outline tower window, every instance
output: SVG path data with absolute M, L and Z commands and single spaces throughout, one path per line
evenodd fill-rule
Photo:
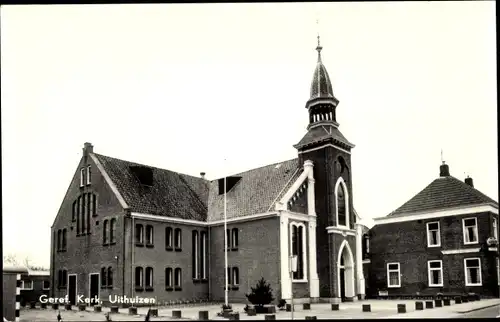
M 91 166 L 89 166 L 87 167 L 86 180 L 86 184 L 89 185 L 91 184 Z
M 349 221 L 347 208 L 348 208 L 347 194 L 346 191 L 345 184 L 342 179 L 343 178 L 339 178 L 339 182 L 337 184 L 336 196 L 337 206 L 337 225 L 339 226 L 343 226 L 349 228 Z

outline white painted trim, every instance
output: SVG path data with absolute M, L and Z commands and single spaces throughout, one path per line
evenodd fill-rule
M 273 207 L 277 208 L 277 205 L 278 199 L 284 191 L 285 189 L 292 180 L 301 169 L 302 168 L 297 168 L 295 171 L 284 186 L 283 187 L 278 194 L 269 207 L 267 212 L 270 212 Z
M 431 248 L 434 247 L 441 247 L 441 241 L 440 226 L 440 222 L 438 221 L 432 221 L 434 222 L 430 222 L 426 223 L 427 241 L 427 247 Z M 430 244 L 431 236 L 429 233 L 430 232 L 429 227 L 430 224 L 436 224 L 438 225 L 437 236 L 437 244 L 433 245 Z
M 329 146 L 339 150 L 345 153 L 350 155 L 352 153 L 336 145 L 329 143 L 327 144 L 321 145 L 321 146 L 305 150 L 299 151 L 298 154 L 301 154 L 318 150 Z M 350 147 L 352 148 L 355 146 L 353 145 Z
M 307 178 L 308 180 L 309 172 L 311 171 L 310 167 L 304 167 L 304 171 L 302 173 L 288 190 L 276 205 L 276 210 L 288 210 L 289 202 L 297 191 L 302 185 Z
M 400 288 L 401 286 L 401 278 L 400 267 L 400 263 L 398 262 L 390 262 L 392 263 L 387 263 L 386 267 L 387 281 L 387 287 L 390 288 Z M 389 265 L 394 265 L 392 264 L 397 264 L 398 268 L 397 267 L 398 279 L 398 284 L 396 285 L 390 285 L 390 272 L 394 272 L 394 270 L 389 270 Z
M 443 210 L 438 210 L 430 212 L 426 212 L 410 213 L 406 215 L 391 217 L 374 218 L 374 225 L 378 225 L 404 222 L 420 220 L 435 219 L 438 217 L 459 216 L 460 215 L 473 214 L 485 212 L 490 212 L 494 214 L 498 215 L 498 209 L 488 204 L 487 205 L 483 205 L 467 207 L 462 207 L 453 209 Z
M 367 264 L 371 263 L 371 260 L 370 259 L 366 259 L 362 261 L 363 264 Z
M 344 281 L 345 293 L 346 297 L 352 297 L 356 296 L 355 279 L 355 273 L 354 275 L 355 267 L 355 259 L 349 244 L 347 240 L 344 240 L 341 245 L 337 257 L 337 271 L 338 293 L 338 297 L 342 296 L 341 295 L 341 275 L 340 273 L 341 267 L 344 268 Z M 343 266 L 340 265 L 342 257 L 344 253 L 344 248 L 347 249 L 348 256 L 346 256 L 348 260 L 350 260 L 347 266 L 345 261 Z M 350 287 L 352 294 L 348 294 L 348 290 L 347 285 L 348 282 L 351 284 Z M 351 276 L 349 282 L 348 280 L 347 271 Z
M 192 237 L 194 236 L 194 262 L 194 279 L 198 279 L 200 278 L 199 273 L 199 250 L 200 234 L 197 230 L 193 230 L 192 233 Z M 226 232 L 225 232 L 226 234 L 228 233 Z
M 202 231 L 201 233 L 200 231 L 200 240 L 202 245 L 201 249 L 203 252 L 201 253 L 202 261 L 203 268 L 201 274 L 202 272 L 201 278 L 203 279 L 207 279 L 207 252 L 208 248 L 207 244 L 208 238 L 208 234 L 206 231 Z
M 315 216 L 311 216 L 307 214 L 298 213 L 296 212 L 292 212 L 288 210 L 286 210 L 281 212 L 286 213 L 288 218 L 292 220 L 299 221 L 309 222 L 311 219 L 315 219 Z
M 477 221 L 477 217 L 468 217 L 462 219 L 462 225 L 463 231 L 462 229 L 463 235 L 463 239 L 464 245 L 471 245 L 478 244 L 479 242 L 478 226 Z M 470 219 L 474 219 L 475 223 L 474 228 L 475 226 L 475 234 L 476 240 L 471 242 L 466 240 L 466 231 L 465 220 L 469 220 Z
M 499 286 L 500 284 L 500 259 L 498 256 L 496 259 L 496 264 L 497 280 Z
M 317 121 L 308 125 L 307 130 L 313 129 L 320 126 L 326 126 L 338 128 L 340 124 L 332 120 L 320 120 L 322 121 Z M 332 133 L 327 131 L 328 135 Z
M 75 276 L 75 297 L 74 302 L 75 300 L 75 305 L 78 305 L 78 274 L 74 273 L 72 274 L 67 274 L 67 294 L 69 300 L 71 303 L 71 299 L 69 297 L 69 289 L 70 281 L 69 283 L 70 276 Z
M 280 222 L 279 231 L 280 255 L 280 268 L 281 298 L 286 300 L 291 299 L 291 280 L 289 263 L 290 255 L 289 235 L 289 228 L 288 221 L 289 221 L 287 213 L 280 211 L 279 216 L 279 224 Z
M 239 217 L 229 218 L 227 219 L 227 223 L 236 223 L 263 219 L 267 218 L 276 217 L 278 216 L 278 213 L 275 211 L 271 212 L 264 213 L 248 215 Z M 194 224 L 198 225 L 200 224 L 206 226 L 215 226 L 222 225 L 224 224 L 224 220 L 219 220 L 217 221 L 204 222 L 198 221 L 191 221 L 193 225 Z M 181 223 L 183 222 L 179 221 L 177 222 Z
M 497 250 L 497 247 L 489 247 L 488 250 L 491 251 L 497 252 L 498 248 Z
M 294 279 L 292 274 L 293 283 L 307 283 L 308 279 L 308 275 L 307 248 L 307 230 L 306 225 L 302 222 L 291 221 L 289 224 L 290 236 L 289 238 L 290 242 L 290 256 L 292 256 L 293 247 L 293 229 L 294 225 L 297 228 L 302 227 L 302 255 L 303 279 Z
M 464 248 L 466 249 L 461 249 L 443 250 L 441 251 L 443 255 L 449 255 L 462 254 L 471 253 L 475 253 L 480 251 L 480 248 Z
M 492 227 L 493 232 L 493 236 L 498 242 L 498 220 L 497 218 L 493 218 Z
M 89 156 L 90 156 L 107 183 L 119 201 L 122 208 L 127 209 L 129 208 L 125 201 L 123 197 L 120 193 L 116 186 L 109 176 L 105 170 L 103 166 L 98 159 L 94 154 L 90 153 Z
M 464 267 L 465 285 L 468 286 L 482 286 L 482 272 L 481 259 L 478 257 L 474 257 L 476 258 L 465 258 L 464 261 Z M 479 262 L 479 268 L 478 266 L 479 275 L 478 273 L 479 279 L 479 283 L 476 284 L 468 283 L 468 273 L 467 264 L 466 264 L 468 260 L 478 260 Z
M 338 234 L 345 236 L 356 236 L 356 230 L 355 230 L 344 228 L 344 226 L 336 227 L 338 226 L 330 226 L 326 227 L 327 232 L 331 234 L 331 233 Z
M 427 262 L 428 274 L 428 286 L 431 287 L 443 287 L 443 278 L 444 280 L 443 273 L 443 267 L 442 260 L 430 260 Z M 441 283 L 437 284 L 433 284 L 432 282 L 431 275 L 431 271 L 435 271 L 438 270 L 440 271 L 440 277 Z M 439 262 L 440 264 L 440 268 L 432 268 L 430 267 L 431 263 L 435 263 L 433 262 Z
M 98 292 L 97 296 L 98 300 L 100 297 L 101 281 L 101 277 L 100 273 L 89 273 L 88 284 L 88 298 L 91 299 L 92 299 L 91 294 L 91 276 L 94 275 L 98 275 L 98 284 L 97 288 Z M 105 268 L 106 272 L 107 277 L 109 273 L 108 268 Z M 90 306 L 90 303 L 88 303 L 88 306 Z M 113 278 L 114 280 L 114 275 Z
M 336 225 L 337 227 L 341 227 L 346 229 L 350 229 L 350 211 L 349 207 L 350 203 L 349 194 L 346 183 L 345 182 L 342 177 L 339 177 L 335 185 L 334 192 L 335 196 L 336 216 Z M 339 225 L 338 208 L 338 193 L 339 185 L 342 185 L 344 192 L 345 205 L 346 225 Z

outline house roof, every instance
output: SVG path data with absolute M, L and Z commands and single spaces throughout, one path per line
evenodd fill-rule
M 226 198 L 226 214 L 228 219 L 243 216 L 268 212 L 273 203 L 276 202 L 293 178 L 297 176 L 298 162 L 297 158 L 290 160 L 276 163 L 233 175 L 241 178 L 232 189 L 228 191 Z M 210 190 L 208 202 L 208 221 L 224 220 L 224 195 L 218 195 L 218 180 L 213 180 L 210 184 Z
M 462 181 L 452 176 L 445 176 L 436 179 L 412 198 L 387 216 L 390 217 L 404 216 L 411 213 L 436 210 L 450 208 L 483 204 L 492 204 L 498 207 L 498 203 L 489 197 Z
M 144 213 L 192 220 L 205 221 L 207 214 L 207 206 L 209 182 L 203 179 L 163 169 L 147 166 L 153 170 L 153 178 L 154 182 L 151 187 L 142 185 L 132 171 L 130 166 L 145 166 L 137 163 L 122 160 L 98 154 L 94 154 L 98 159 L 124 199 L 132 212 Z
M 94 153 L 117 188 L 132 212 L 152 214 L 178 218 L 202 221 L 213 221 L 223 219 L 224 203 L 224 194 L 219 195 L 219 179 L 210 181 L 200 178 L 178 173 L 173 171 L 147 166 L 153 170 L 153 185 L 150 187 L 142 185 L 130 168 L 134 166 L 146 166 Z M 227 219 L 248 215 L 267 212 L 283 191 L 297 174 L 298 164 L 298 159 L 293 159 L 232 175 L 241 178 L 228 192 L 226 197 Z

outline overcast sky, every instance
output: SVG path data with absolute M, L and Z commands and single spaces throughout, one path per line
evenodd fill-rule
M 308 117 L 305 107 L 317 56 L 315 49 L 317 32 L 321 35 L 323 61 L 332 80 L 334 93 L 340 102 L 336 112 L 341 132 L 356 145 L 352 154 L 354 202 L 360 216 L 368 218 L 383 216 L 398 207 L 438 177 L 442 149 L 452 175 L 462 180 L 469 173 L 479 190 L 498 201 L 495 2 L 476 2 L 245 4 L 10 6 L 1 8 L 1 66 L 3 251 L 29 257 L 39 265 L 49 265 L 50 228 L 80 159 L 84 142 L 91 142 L 98 153 L 197 176 L 203 171 L 212 179 L 296 157 L 294 146 L 306 132 Z

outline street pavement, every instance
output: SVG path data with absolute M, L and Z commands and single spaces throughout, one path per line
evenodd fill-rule
M 500 318 L 500 305 L 495 306 L 477 310 L 468 313 L 464 313 L 460 318 Z

